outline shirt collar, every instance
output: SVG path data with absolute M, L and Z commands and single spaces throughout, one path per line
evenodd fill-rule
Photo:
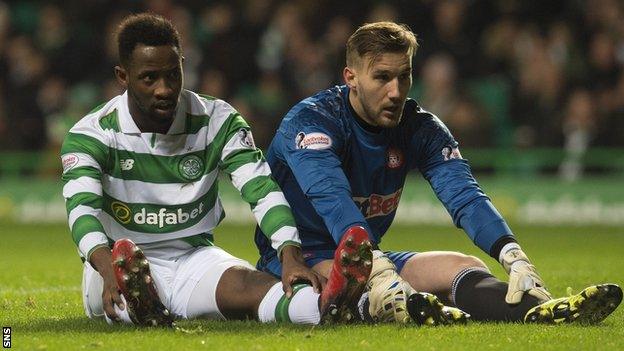
M 128 92 L 126 91 L 121 96 L 121 98 L 118 110 L 119 126 L 122 133 L 127 134 L 140 134 L 141 132 L 130 114 L 128 104 Z M 183 90 L 180 98 L 172 124 L 167 133 L 168 135 L 175 134 L 180 134 L 184 132 L 186 127 L 185 108 L 186 95 Z

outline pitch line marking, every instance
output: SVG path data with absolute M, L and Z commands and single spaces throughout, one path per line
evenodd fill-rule
M 23 295 L 37 294 L 41 293 L 58 292 L 72 292 L 81 291 L 81 286 L 56 286 L 54 287 L 46 287 L 29 289 L 21 288 L 12 288 L 6 289 L 0 288 L 0 294 L 2 295 L 6 294 Z

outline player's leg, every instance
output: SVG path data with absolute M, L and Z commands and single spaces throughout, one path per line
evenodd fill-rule
M 288 321 L 296 323 L 319 323 L 322 315 L 329 320 L 347 321 L 353 318 L 352 309 L 345 306 L 355 305 L 355 300 L 360 296 L 370 272 L 371 251 L 367 236 L 345 236 L 339 247 L 340 258 L 330 274 L 328 281 L 321 295 L 314 292 L 311 286 L 297 285 L 291 298 L 286 298 L 281 282 L 270 274 L 257 271 L 247 263 L 230 255 L 216 247 L 204 248 L 191 255 L 180 267 L 179 282 L 175 291 L 177 296 L 174 311 L 180 311 L 179 306 L 185 305 L 184 316 L 189 318 L 201 316 L 206 317 L 235 319 L 256 318 L 264 322 L 275 321 Z M 186 298 L 185 291 L 191 291 Z M 192 286 L 189 290 L 185 285 Z
M 262 265 L 258 264 L 258 268 L 268 275 L 273 278 L 274 281 L 278 281 L 277 277 L 279 277 L 281 273 L 281 266 L 279 262 L 276 257 L 270 260 L 266 260 Z M 283 295 L 281 283 L 276 283 L 268 293 L 267 292 L 267 301 L 273 300 L 272 306 L 275 304 L 276 299 L 268 298 L 270 296 L 278 296 L 278 297 Z M 324 275 L 327 279 L 332 266 L 333 260 L 328 260 L 329 264 L 326 270 L 328 275 Z M 270 321 L 271 319 L 266 317 L 262 318 L 261 316 L 260 321 Z M 291 300 L 290 305 L 295 306 L 298 304 Z M 315 307 L 316 313 L 317 315 L 319 310 L 318 307 Z M 309 304 L 310 307 L 315 306 L 314 304 Z M 270 307 L 269 312 L 267 315 L 270 316 Z
M 202 316 L 210 318 L 224 318 L 216 306 L 224 305 L 225 317 L 232 319 L 257 318 L 258 303 L 267 292 L 277 283 L 277 279 L 254 270 L 249 263 L 234 257 L 216 247 L 203 247 L 188 255 L 182 257 L 174 279 L 174 291 L 175 298 L 172 307 L 174 314 L 182 318 Z M 158 295 L 149 263 L 140 249 L 129 240 L 119 240 L 113 249 L 113 261 L 119 286 L 128 308 L 122 311 L 115 307 L 122 320 L 126 322 L 141 325 L 171 325 L 170 313 L 164 306 Z M 85 310 L 88 316 L 94 317 L 103 315 L 101 299 L 102 279 L 89 265 L 85 270 L 83 281 L 85 301 Z M 215 291 L 220 278 L 224 278 L 219 290 Z M 313 301 L 318 301 L 318 293 Z M 318 307 L 314 308 L 318 316 Z M 192 311 L 189 317 L 187 310 Z M 298 295 L 306 295 L 305 291 Z M 188 287 L 195 287 L 194 291 Z M 184 307 L 187 301 L 188 308 Z
M 423 252 L 413 255 L 403 262 L 403 267 L 399 267 L 400 275 L 409 282 L 414 289 L 435 294 L 441 299 L 447 303 L 453 301 L 452 290 L 453 282 L 459 273 L 468 269 L 489 272 L 487 266 L 479 259 L 475 257 L 462 254 L 457 252 L 437 251 L 432 251 L 428 252 Z
M 521 302 L 516 305 L 510 305 L 505 302 L 505 296 L 508 288 L 507 283 L 500 281 L 490 273 L 486 265 L 478 258 L 455 252 L 436 251 L 420 253 L 411 257 L 405 264 L 400 275 L 409 282 L 415 290 L 433 293 L 445 301 L 454 305 L 470 314 L 474 320 L 511 321 L 522 321 L 528 311 L 540 303 L 535 297 L 525 294 Z
M 220 279 L 216 291 L 216 302 L 219 310 L 226 319 L 256 319 L 262 322 L 286 322 L 312 324 L 318 324 L 321 319 L 319 304 L 320 295 L 314 292 L 310 285 L 299 284 L 294 287 L 292 298 L 287 298 L 283 290 L 282 283 L 272 276 L 266 273 L 242 267 L 234 267 L 227 270 Z M 194 301 L 201 301 L 200 296 Z
M 535 297 L 525 294 L 519 304 L 511 305 L 505 302 L 508 285 L 491 275 L 483 263 L 477 258 L 454 252 L 428 252 L 415 255 L 406 261 L 400 274 L 417 290 L 431 292 L 448 299 L 456 306 L 471 314 L 473 319 L 477 320 L 549 323 L 563 323 L 576 322 L 587 324 L 600 322 L 615 310 L 622 300 L 622 289 L 614 284 L 606 284 L 590 286 L 579 293 L 568 297 L 551 300 L 541 304 Z
M 445 306 L 433 295 L 414 291 L 397 273 L 415 252 L 391 252 L 384 256 L 377 252 L 370 277 L 367 286 L 367 291 L 360 302 L 361 318 L 367 321 L 382 322 L 400 322 L 405 323 L 413 321 L 419 324 L 437 325 L 442 324 L 465 323 L 468 317 L 463 311 Z M 312 265 L 313 269 L 321 275 L 327 276 L 333 263 L 327 252 L 317 251 L 306 256 L 311 257 L 306 261 Z
M 333 258 L 326 258 L 328 259 L 319 260 L 311 266 L 313 270 L 321 275 L 326 278 L 329 277 L 333 263 Z
M 229 319 L 257 319 L 265 322 L 290 320 L 295 323 L 318 323 L 320 316 L 318 306 L 319 294 L 314 293 L 310 286 L 298 287 L 290 299 L 286 299 L 281 283 L 274 277 L 266 273 L 255 270 L 248 262 L 237 258 L 217 247 L 203 247 L 184 258 L 179 267 L 174 284 L 172 310 L 184 318 Z M 303 307 L 298 309 L 294 306 Z

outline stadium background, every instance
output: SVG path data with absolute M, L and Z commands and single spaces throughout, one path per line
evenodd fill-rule
M 112 74 L 117 51 L 112 36 L 116 24 L 125 14 L 147 10 L 162 14 L 172 20 L 182 33 L 186 88 L 229 100 L 251 123 L 257 144 L 264 149 L 283 114 L 297 101 L 321 89 L 341 83 L 345 41 L 357 26 L 369 21 L 390 20 L 407 23 L 418 35 L 420 46 L 414 61 L 414 85 L 410 94 L 427 109 L 437 114 L 448 126 L 459 141 L 464 157 L 469 159 L 480 182 L 508 218 L 529 223 L 590 223 L 623 224 L 624 216 L 622 177 L 624 168 L 624 5 L 618 0 L 556 1 L 519 0 L 369 1 L 277 1 L 273 0 L 235 1 L 181 1 L 157 0 L 137 1 L 70 0 L 64 1 L 0 1 L 0 219 L 49 222 L 66 220 L 60 195 L 58 150 L 67 129 L 93 107 L 121 92 Z M 426 186 L 409 186 L 398 215 L 400 221 L 434 223 L 450 221 Z M 227 186 L 223 188 L 227 207 L 234 220 L 250 220 L 249 212 Z

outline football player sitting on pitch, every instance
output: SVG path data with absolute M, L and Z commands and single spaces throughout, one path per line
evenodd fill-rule
M 261 321 L 289 321 L 295 323 L 318 323 L 322 319 L 333 321 L 348 321 L 354 316 L 352 309 L 364 289 L 372 264 L 371 244 L 365 234 L 354 232 L 345 236 L 334 270 L 320 296 L 321 278 L 305 266 L 300 249 L 300 242 L 291 211 L 259 149 L 255 147 L 249 126 L 237 111 L 223 101 L 183 90 L 182 55 L 177 31 L 170 22 L 158 16 L 143 14 L 127 17 L 119 26 L 117 39 L 120 63 L 115 69 L 115 76 L 127 91 L 95 109 L 73 126 L 64 141 L 61 153 L 63 168 L 63 189 L 72 236 L 85 262 L 82 287 L 85 312 L 90 319 L 105 316 L 108 321 L 121 321 L 142 325 L 171 325 L 174 318 L 257 319 Z M 212 231 L 225 216 L 218 195 L 218 179 L 221 172 L 227 174 L 251 208 L 270 245 L 275 249 L 283 266 L 282 282 L 212 244 Z M 294 284 L 298 280 L 309 280 L 313 285 Z
M 476 245 L 502 264 L 509 276 L 509 284 L 498 280 L 478 258 L 455 252 L 385 252 L 375 250 L 373 268 L 368 285 L 368 302 L 363 298 L 362 311 L 376 321 L 420 321 L 421 315 L 429 313 L 427 324 L 449 323 L 464 316 L 460 313 L 446 314 L 438 299 L 467 312 L 476 320 L 540 322 L 598 322 L 610 314 L 622 300 L 622 291 L 617 285 L 607 284 L 588 287 L 577 295 L 553 300 L 536 270 L 517 242 L 511 230 L 475 181 L 466 160 L 462 159 L 457 143 L 441 121 L 407 97 L 412 83 L 412 59 L 417 47 L 415 35 L 406 26 L 388 22 L 363 25 L 348 39 L 346 56 L 347 66 L 343 72 L 346 85 L 324 90 L 294 106 L 283 120 L 266 154 L 273 173 L 292 208 L 302 241 L 304 257 L 309 266 L 326 277 L 330 273 L 337 244 L 346 231 L 355 226 L 363 227 L 375 245 L 379 245 L 394 218 L 408 172 L 416 168 L 429 183 L 450 214 L 456 226 L 461 227 Z M 278 276 L 282 265 L 260 226 L 255 233 L 261 257 L 257 267 Z M 413 293 L 413 290 L 434 294 Z

